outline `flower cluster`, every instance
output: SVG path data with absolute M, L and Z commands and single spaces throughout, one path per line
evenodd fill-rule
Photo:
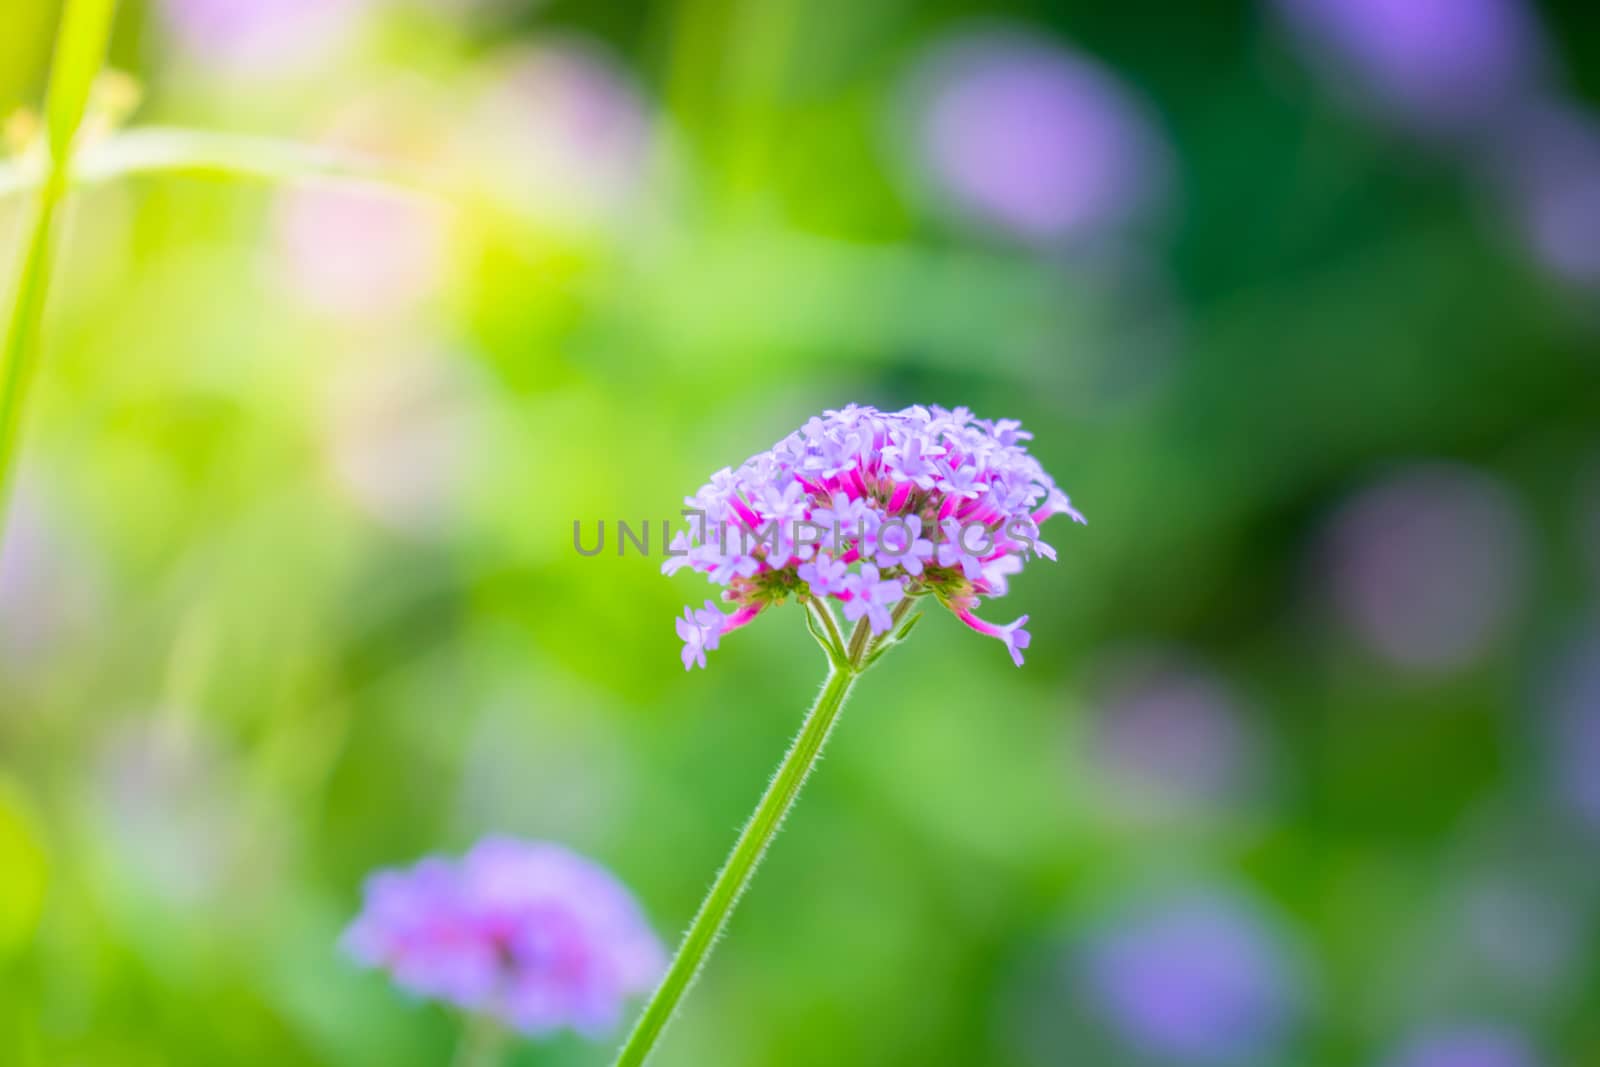
M 566 1026 L 591 1036 L 613 1028 L 625 998 L 651 989 L 665 965 L 661 947 L 629 892 L 604 869 L 558 846 L 491 836 L 477 844 L 460 862 L 428 857 L 409 869 L 378 872 L 367 881 L 363 911 L 344 933 L 343 946 L 359 963 L 386 970 L 398 985 L 413 993 L 497 1018 L 524 1033 L 541 1034 Z
M 1001 626 L 975 616 L 981 598 L 1004 595 L 1007 581 L 1030 555 L 1055 559 L 1055 550 L 1040 538 L 1039 523 L 1060 512 L 1084 521 L 1023 443 L 1032 438 L 1015 420 L 976 420 L 968 410 L 916 406 L 894 413 L 853 405 L 812 419 L 794 433 L 735 469 L 722 469 L 694 496 L 686 498 L 688 529 L 675 535 L 665 573 L 685 567 L 704 572 L 736 609 L 728 615 L 709 599 L 701 609 L 686 609 L 676 622 L 685 668 L 704 662 L 724 634 L 746 624 L 767 607 L 791 596 L 839 602 L 848 621 L 865 619 L 873 635 L 887 633 L 906 599 L 932 594 L 969 627 L 1003 642 L 1019 666 L 1029 642 L 1025 616 Z

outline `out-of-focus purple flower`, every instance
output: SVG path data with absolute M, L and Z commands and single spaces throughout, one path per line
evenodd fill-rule
M 1523 113 L 1514 127 L 1501 132 L 1486 163 L 1521 244 L 1538 263 L 1556 277 L 1575 285 L 1600 286 L 1600 121 L 1573 106 L 1546 104 Z
M 427 858 L 409 869 L 378 872 L 367 881 L 363 910 L 344 934 L 343 946 L 360 963 L 387 971 L 397 984 L 414 994 L 492 1016 L 528 1034 L 544 1034 L 565 1027 L 593 1036 L 614 1027 L 627 998 L 650 990 L 665 964 L 661 946 L 631 895 L 608 871 L 560 846 L 492 836 L 475 845 L 462 860 Z
M 403 533 L 428 534 L 447 526 L 458 515 L 474 454 L 478 427 L 476 414 L 477 392 L 462 362 L 428 350 L 405 350 L 363 357 L 331 374 L 326 435 L 329 465 L 339 487 L 370 517 Z
M 1520 989 L 1547 988 L 1569 969 L 1584 939 L 1584 924 L 1561 889 L 1515 874 L 1503 873 L 1481 878 L 1463 888 L 1459 901 L 1465 943 L 1474 955 L 1497 974 Z
M 158 0 L 160 13 L 176 43 L 193 63 L 230 76 L 256 76 L 311 66 L 330 55 L 348 38 L 369 7 L 372 0 Z
M 10 501 L 0 547 L 0 660 L 19 665 L 37 659 L 95 614 L 96 589 L 84 560 L 31 479 L 24 479 Z
M 1095 771 L 1107 779 L 1108 793 L 1137 816 L 1180 817 L 1221 806 L 1252 785 L 1257 772 L 1255 744 L 1240 718 L 1236 698 L 1224 680 L 1190 658 L 1172 650 L 1144 649 L 1115 656 L 1097 672 L 1088 700 L 1092 717 L 1089 758 Z
M 571 42 L 517 52 L 501 61 L 494 76 L 464 119 L 462 130 L 467 155 L 473 159 L 492 196 L 511 209 L 556 229 L 584 228 L 614 219 L 637 199 L 643 187 L 652 147 L 652 121 L 642 96 L 618 64 L 597 47 Z
M 1082 959 L 1082 972 L 1091 1009 L 1131 1049 L 1143 1056 L 1172 1064 L 1221 1065 L 1276 1061 L 1296 1022 L 1303 995 L 1301 973 L 1279 936 L 1256 909 L 1233 897 L 1195 893 L 1143 908 L 1100 932 L 1089 943 Z
M 391 322 L 435 291 L 443 275 L 447 254 L 445 227 L 437 208 L 413 197 L 352 185 L 299 186 L 283 194 L 277 207 L 277 241 L 283 262 L 285 283 L 302 302 L 320 312 L 345 320 Z
M 1426 132 L 1469 135 L 1539 90 L 1545 76 L 1546 47 L 1536 18 L 1522 0 L 1276 0 L 1276 7 L 1309 60 L 1349 103 L 1387 121 L 1399 122 Z
M 1586 557 L 1583 561 L 1588 567 L 1597 587 L 1600 588 L 1600 460 L 1591 464 L 1584 477 L 1583 483 L 1579 491 L 1577 522 L 1577 533 L 1579 549 Z
M 1506 1027 L 1482 1024 L 1433 1028 L 1413 1036 L 1385 1063 L 1385 1067 L 1539 1067 L 1544 1062 L 1523 1035 Z
M 170 905 L 187 908 L 203 902 L 213 903 L 256 885 L 279 856 L 277 827 L 248 813 L 235 766 L 218 740 L 203 730 L 200 718 L 190 709 L 162 707 L 118 728 L 102 743 L 85 786 L 115 865 L 114 874 Z
M 354 326 L 393 326 L 442 287 L 450 261 L 450 218 L 445 207 L 420 195 L 363 184 L 322 182 L 292 185 L 279 196 L 274 217 L 276 243 L 283 284 L 303 305 Z M 362 95 L 343 106 L 319 138 L 328 145 L 400 163 L 419 165 L 434 160 L 441 153 L 449 122 L 435 96 L 409 83 L 390 83 Z
M 1549 753 L 1551 783 L 1564 806 L 1585 825 L 1600 831 L 1600 630 L 1591 631 L 1574 640 L 1558 659 L 1542 694 L 1550 729 Z
M 1144 215 L 1159 205 L 1169 183 L 1169 152 L 1144 104 L 1111 73 L 1086 57 L 1023 30 L 987 30 L 958 36 L 934 48 L 913 73 L 907 114 L 916 160 L 941 198 L 967 216 L 1027 241 L 1048 244 L 1108 233 Z
M 812 418 L 802 428 L 734 470 L 724 468 L 684 504 L 697 515 L 674 537 L 664 573 L 688 566 L 727 588 L 724 599 L 738 606 L 734 613 L 713 618 L 701 611 L 677 620 L 686 668 L 700 662 L 721 634 L 742 627 L 767 607 L 794 595 L 841 602 L 848 620 L 866 619 L 875 635 L 891 630 L 892 610 L 904 597 L 932 593 L 971 629 L 1001 641 L 1019 667 L 1030 639 L 1025 617 L 1001 626 L 973 615 L 982 598 L 1003 595 L 1005 576 L 1020 569 L 1022 555 L 1056 557 L 1053 549 L 1041 539 L 1038 525 L 1057 513 L 1085 521 L 1024 445 L 1030 436 L 1009 419 L 998 423 L 974 418 L 969 410 L 915 406 L 895 413 L 852 405 Z M 968 549 L 979 554 L 978 576 L 956 556 L 939 557 L 931 536 L 951 533 L 950 519 L 969 533 Z
M 1529 567 L 1526 523 L 1517 501 L 1501 483 L 1471 468 L 1441 463 L 1408 466 L 1360 493 L 1334 517 L 1327 537 L 1325 561 L 1334 604 L 1346 624 L 1373 652 L 1398 665 L 1417 670 L 1442 671 L 1456 668 L 1480 656 L 1507 628 L 1522 599 Z

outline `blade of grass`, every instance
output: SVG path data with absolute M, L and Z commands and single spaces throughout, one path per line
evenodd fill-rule
M 70 157 L 71 143 L 80 125 L 93 83 L 104 62 L 115 9 L 115 0 L 66 0 L 59 22 L 46 105 L 46 122 L 52 156 L 56 166 L 64 166 Z
M 31 380 L 54 255 L 58 207 L 67 189 L 73 139 L 81 122 L 91 85 L 103 62 L 115 9 L 115 0 L 66 0 L 59 24 L 46 103 L 50 163 L 26 235 L 0 362 L 0 542 L 3 546 L 5 516 L 27 394 Z
M 163 173 L 219 180 L 277 182 L 316 181 L 357 183 L 400 193 L 441 193 L 440 184 L 422 171 L 358 152 L 265 137 L 166 127 L 145 126 L 127 130 L 83 146 L 71 162 L 70 183 L 74 186 L 92 185 L 138 174 Z M 41 187 L 47 176 L 43 168 L 19 161 L 0 165 L 0 197 Z
M 73 168 L 73 181 L 96 182 L 142 172 L 164 172 L 227 180 L 350 182 L 392 187 L 398 190 L 430 191 L 434 186 L 421 171 L 358 152 L 264 137 L 162 127 L 140 127 L 89 146 Z

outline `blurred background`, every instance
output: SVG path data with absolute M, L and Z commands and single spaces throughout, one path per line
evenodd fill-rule
M 370 869 L 461 850 L 490 830 L 560 841 L 614 868 L 669 941 L 682 929 L 825 672 L 796 609 L 765 616 L 686 676 L 670 620 L 710 588 L 651 559 L 576 554 L 571 525 L 676 518 L 682 496 L 828 406 L 937 403 L 1020 420 L 1090 526 L 1051 526 L 1061 562 L 1029 566 L 995 616 L 1032 615 L 1027 667 L 939 616 L 861 684 L 822 765 L 658 1059 L 662 1066 L 1581 1067 L 1600 1063 L 1600 16 L 1579 0 L 1197 0 L 1186 5 L 877 0 L 130 0 L 121 4 L 98 124 L 175 124 L 357 147 L 440 177 L 448 198 L 143 176 L 75 193 L 0 571 L 0 1061 L 24 1065 L 443 1064 L 458 1021 L 355 968 L 335 948 Z M 38 107 L 57 10 L 49 0 L 9 0 L 0 19 L 0 116 Z M 515 1050 L 520 1067 L 606 1064 L 612 1047 L 567 1038 Z M 11 277 L 24 198 L 0 199 L 0 245 Z M 27 115 L 6 125 L 13 151 L 28 147 Z

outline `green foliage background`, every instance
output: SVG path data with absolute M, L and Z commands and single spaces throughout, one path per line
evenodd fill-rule
M 580 35 L 618 56 L 663 119 L 647 202 L 621 226 L 573 234 L 471 199 L 454 214 L 446 282 L 427 306 L 354 330 L 293 302 L 270 265 L 275 189 L 150 175 L 74 193 L 27 439 L 24 487 L 52 516 L 46 547 L 62 561 L 36 599 L 0 605 L 7 619 L 66 614 L 49 642 L 0 655 L 0 1062 L 29 1065 L 446 1063 L 458 1023 L 352 968 L 333 947 L 367 872 L 501 831 L 560 840 L 612 866 L 669 939 L 687 920 L 825 671 L 797 610 L 776 613 L 725 642 L 706 673 L 681 671 L 670 618 L 706 595 L 694 577 L 660 578 L 656 561 L 574 553 L 572 523 L 674 518 L 683 495 L 827 406 L 933 402 L 1024 420 L 1039 454 L 1092 524 L 1054 530 L 1062 561 L 1028 567 L 999 613 L 1033 617 L 1028 666 L 939 617 L 862 682 L 823 763 L 659 1057 L 662 1065 L 1134 1064 L 1082 1012 L 1053 955 L 1120 901 L 1167 884 L 1237 886 L 1283 917 L 1315 975 L 1292 1064 L 1372 1064 L 1413 1026 L 1440 1016 L 1505 1020 L 1534 1033 L 1554 1065 L 1600 1063 L 1594 843 L 1554 811 L 1541 746 L 1540 673 L 1596 609 L 1584 492 L 1600 478 L 1600 389 L 1593 295 L 1565 291 L 1517 255 L 1449 160 L 1336 109 L 1255 7 L 1234 3 L 586 2 L 560 1 L 461 27 L 419 8 L 391 4 L 338 60 L 271 89 L 216 85 L 180 61 L 143 4 L 122 4 L 111 59 L 145 87 L 138 120 L 312 139 L 370 84 L 405 84 L 448 129 L 458 90 L 501 47 Z M 1140 273 L 1117 278 L 951 226 L 906 194 L 884 117 L 910 61 L 943 30 L 1005 15 L 1093 54 L 1147 97 L 1174 146 L 1177 198 L 1166 220 L 1139 238 Z M 1346 495 L 1408 459 L 1461 460 L 1501 478 L 1527 506 L 1534 569 L 1513 631 L 1470 667 L 1421 679 L 1384 663 L 1337 625 L 1314 581 L 1319 531 Z M 1152 643 L 1188 649 L 1236 687 L 1269 771 L 1237 806 L 1130 819 L 1091 756 L 1091 678 L 1108 650 Z M 445 353 L 473 441 L 459 493 L 423 534 L 378 524 L 342 492 L 326 458 L 330 374 L 337 365 L 421 350 Z M 1484 872 L 1511 872 L 1578 915 L 1572 965 L 1545 985 L 1506 977 L 1464 955 L 1448 916 L 1459 887 Z M 15 0 L 0 13 L 0 113 L 39 102 L 54 5 Z M 1543 10 L 1580 94 L 1600 95 L 1600 24 L 1583 4 Z M 516 1065 L 602 1064 L 608 1048 L 568 1039 L 515 1051 Z M 22 201 L 0 201 L 8 263 Z

